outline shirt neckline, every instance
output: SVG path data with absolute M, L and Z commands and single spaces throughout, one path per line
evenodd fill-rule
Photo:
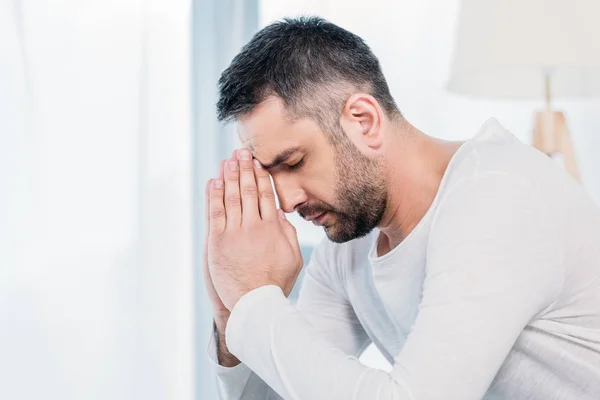
M 489 118 L 482 126 L 474 137 L 465 141 L 452 156 L 444 173 L 434 199 L 425 214 L 409 234 L 396 246 L 383 256 L 378 256 L 377 251 L 377 246 L 380 234 L 380 230 L 376 227 L 371 244 L 371 248 L 368 254 L 369 261 L 372 263 L 380 263 L 385 261 L 399 252 L 402 248 L 407 246 L 410 242 L 426 224 L 433 214 L 436 209 L 442 193 L 452 172 L 460 162 L 464 159 L 464 155 L 473 147 L 475 142 L 488 132 L 493 126 L 500 126 L 499 122 L 494 118 Z

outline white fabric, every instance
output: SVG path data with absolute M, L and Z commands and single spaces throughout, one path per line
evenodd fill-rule
M 266 286 L 246 294 L 235 307 L 227 327 L 227 347 L 245 364 L 216 370 L 221 398 L 242 399 L 284 398 L 289 399 L 523 399 L 592 400 L 600 397 L 600 211 L 580 186 L 554 163 L 504 130 L 495 120 L 489 120 L 475 137 L 465 143 L 452 159 L 429 211 L 406 239 L 384 257 L 376 256 L 377 230 L 366 237 L 340 245 L 326 241 L 316 249 L 309 266 L 297 306 L 292 305 L 277 286 Z M 390 373 L 365 367 L 356 358 L 372 340 L 394 367 Z M 212 341 L 208 351 L 215 362 L 215 349 Z

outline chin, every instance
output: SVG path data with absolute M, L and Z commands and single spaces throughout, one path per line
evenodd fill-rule
M 324 228 L 325 232 L 329 240 L 335 243 L 345 243 L 350 241 L 364 236 L 370 232 L 364 233 L 348 232 L 340 231 L 339 229 L 335 229 L 335 225 L 331 225 Z

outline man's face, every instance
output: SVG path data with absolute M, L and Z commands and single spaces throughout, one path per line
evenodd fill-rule
M 238 130 L 243 145 L 251 149 L 255 158 L 268 169 L 272 176 L 281 207 L 285 212 L 297 211 L 303 218 L 323 227 L 330 240 L 341 243 L 366 235 L 379 223 L 385 210 L 387 195 L 384 178 L 379 161 L 368 158 L 346 137 L 334 146 L 315 121 L 308 119 L 290 121 L 279 98 L 271 97 L 255 108 L 252 113 L 239 119 Z

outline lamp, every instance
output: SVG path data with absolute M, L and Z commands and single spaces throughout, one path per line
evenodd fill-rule
M 564 114 L 551 109 L 551 100 L 555 98 L 583 97 L 600 94 L 600 0 L 462 0 L 455 51 L 448 89 L 456 93 L 509 99 L 545 98 L 546 109 L 536 113 L 533 146 L 550 156 L 563 155 L 565 168 L 575 179 L 579 180 L 579 174 Z

